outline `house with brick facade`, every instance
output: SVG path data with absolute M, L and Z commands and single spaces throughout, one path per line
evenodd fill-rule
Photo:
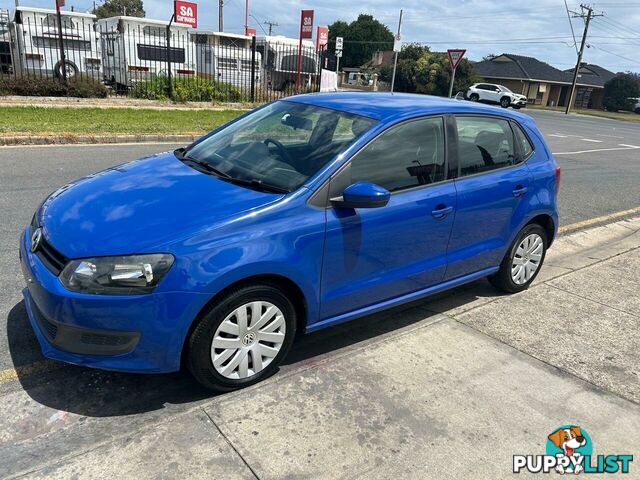
M 514 92 L 527 96 L 528 104 L 548 106 L 565 106 L 569 100 L 571 84 L 573 77 L 573 69 L 562 71 L 536 58 L 504 53 L 489 59 L 474 63 L 474 68 L 477 74 L 487 82 L 500 84 L 506 86 Z M 574 106 L 580 108 L 587 108 L 602 109 L 604 83 L 616 75 L 600 66 L 582 63 L 579 70 L 576 91 L 574 98 Z

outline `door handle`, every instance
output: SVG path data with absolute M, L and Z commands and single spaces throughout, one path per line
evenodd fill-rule
M 441 219 L 445 217 L 450 213 L 453 211 L 453 207 L 451 206 L 438 205 L 435 210 L 431 211 L 432 216 L 437 219 Z
M 524 195 L 528 190 L 527 186 L 517 185 L 513 191 L 513 196 L 516 197 L 520 197 Z

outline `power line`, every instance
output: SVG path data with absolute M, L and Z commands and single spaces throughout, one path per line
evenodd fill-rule
M 572 35 L 575 49 L 576 50 L 576 54 L 578 54 L 577 42 L 575 36 L 575 34 L 572 22 L 567 3 L 567 0 L 564 0 L 565 7 Z
M 617 57 L 631 62 L 640 65 L 640 62 L 636 60 L 624 56 L 608 50 L 604 49 L 598 45 L 593 45 L 594 47 L 595 48 L 609 54 L 613 55 Z

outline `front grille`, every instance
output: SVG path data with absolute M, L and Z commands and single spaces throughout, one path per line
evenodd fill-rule
M 61 253 L 55 249 L 43 235 L 39 247 L 35 253 L 45 266 L 53 273 L 57 276 L 60 274 L 69 260 Z M 40 227 L 37 214 L 37 211 L 33 218 L 31 224 L 32 230 Z

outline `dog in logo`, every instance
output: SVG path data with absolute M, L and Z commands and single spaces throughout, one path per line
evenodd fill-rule
M 560 449 L 562 450 L 565 456 L 577 458 L 583 456 L 575 450 L 586 445 L 587 440 L 582 433 L 580 427 L 576 426 L 570 426 L 572 427 L 558 429 L 548 436 L 549 440 Z M 558 465 L 555 470 L 560 474 L 573 471 L 573 473 L 578 474 L 585 468 L 581 465 L 576 465 L 575 469 L 570 468 L 566 469 L 561 465 Z

